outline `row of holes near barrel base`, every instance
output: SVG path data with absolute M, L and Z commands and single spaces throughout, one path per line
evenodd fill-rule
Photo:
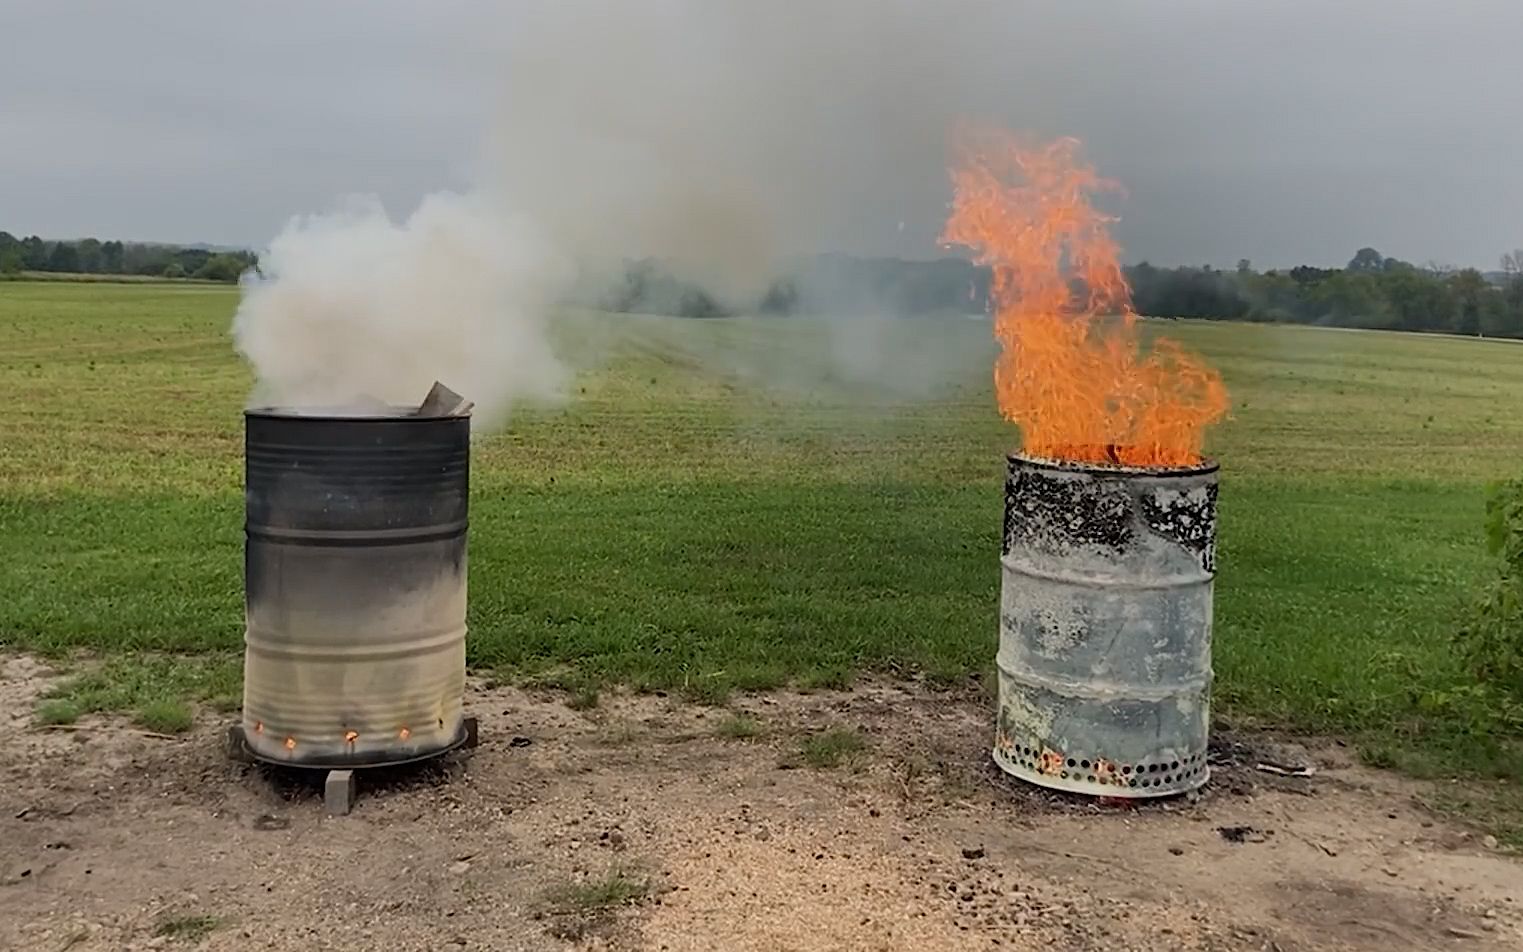
M 1020 766 L 1040 774 L 1079 781 L 1135 788 L 1168 787 L 1203 775 L 1207 769 L 1206 752 L 1198 752 L 1181 759 L 1137 764 L 1116 764 L 1101 758 L 1065 757 L 1049 749 L 1020 745 L 1006 749 L 1006 755 Z

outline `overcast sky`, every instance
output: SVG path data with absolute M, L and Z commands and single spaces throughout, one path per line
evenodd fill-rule
M 1341 265 L 1363 244 L 1405 259 L 1494 268 L 1502 251 L 1523 245 L 1522 1 L 1515 0 L 1091 0 L 1085 3 L 1008 0 L 371 0 L 227 2 L 0 0 L 0 229 L 55 237 L 96 236 L 263 246 L 292 214 L 325 209 L 345 194 L 374 193 L 403 215 L 427 192 L 501 178 L 542 216 L 659 217 L 675 205 L 690 209 L 666 222 L 700 240 L 716 206 L 680 189 L 748 195 L 748 214 L 764 215 L 771 251 L 838 250 L 931 257 L 949 189 L 942 167 L 946 132 L 961 113 L 990 118 L 1042 135 L 1075 134 L 1101 170 L 1127 186 L 1118 231 L 1129 261 Z M 571 192 L 583 197 L 573 213 L 560 205 Z

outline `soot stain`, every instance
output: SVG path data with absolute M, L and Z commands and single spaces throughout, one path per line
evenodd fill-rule
M 1016 543 L 1057 553 L 1076 545 L 1098 545 L 1118 549 L 1125 547 L 1133 538 L 1130 494 L 1123 487 L 1105 482 L 1077 479 L 1039 471 L 1012 464 L 1006 483 L 1002 554 L 1008 554 Z
M 1218 496 L 1218 484 L 1212 483 L 1204 487 L 1204 493 L 1178 498 L 1170 505 L 1164 506 L 1155 494 L 1143 494 L 1140 498 L 1142 515 L 1149 529 L 1193 553 L 1206 571 L 1215 571 L 1215 557 L 1216 513 Z

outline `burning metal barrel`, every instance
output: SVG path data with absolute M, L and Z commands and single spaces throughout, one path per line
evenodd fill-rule
M 246 412 L 246 650 L 242 733 L 251 752 L 262 760 L 305 767 L 341 768 L 401 763 L 437 754 L 466 741 L 463 711 L 467 590 L 466 580 L 470 417 L 458 407 L 442 411 L 425 406 L 370 416 L 258 409 Z
M 1111 797 L 1153 797 L 1190 791 L 1207 781 L 1212 608 L 1218 465 L 1210 461 L 1181 468 L 1148 468 L 1063 462 L 1016 455 L 1009 458 L 1005 496 L 999 653 L 999 707 L 994 758 L 1004 771 L 1038 785 Z

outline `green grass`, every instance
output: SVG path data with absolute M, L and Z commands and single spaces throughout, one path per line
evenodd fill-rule
M 51 690 L 38 707 L 37 720 L 46 725 L 70 724 L 88 714 L 112 711 L 130 711 L 137 725 L 155 732 L 178 733 L 193 727 L 193 712 L 187 701 L 199 701 L 226 708 L 226 700 L 237 695 L 240 672 L 237 659 L 215 651 L 204 656 L 139 655 L 109 654 L 99 665 L 89 665 Z
M 598 878 L 566 886 L 551 893 L 550 904 L 555 911 L 563 913 L 601 913 L 638 902 L 648 895 L 651 887 L 648 879 L 635 875 L 621 868 L 616 868 Z
M 719 703 L 735 690 L 842 685 L 863 670 L 909 672 L 955 683 L 986 671 L 994 655 L 1003 456 L 1016 437 L 991 406 L 989 325 L 961 319 L 899 322 L 877 349 L 849 350 L 819 322 L 615 317 L 572 313 L 560 331 L 583 366 L 564 406 L 523 408 L 506 431 L 480 438 L 473 457 L 469 659 L 510 679 L 562 684 L 583 695 L 610 681 Z M 1523 470 L 1523 346 L 1501 342 L 1254 325 L 1160 322 L 1151 327 L 1207 354 L 1233 391 L 1233 416 L 1212 434 L 1211 450 L 1223 463 L 1215 655 L 1217 710 L 1234 721 L 1341 734 L 1390 763 L 1419 772 L 1523 779 L 1523 756 L 1490 734 L 1483 714 L 1456 700 L 1471 681 L 1449 646 L 1452 629 L 1489 570 L 1480 536 L 1484 484 Z M 57 656 L 88 648 L 128 679 L 142 653 L 183 670 L 151 690 L 107 692 L 101 684 L 64 698 L 82 709 L 129 709 L 161 698 L 223 702 L 235 693 L 241 630 L 241 409 L 251 381 L 226 336 L 237 294 L 226 287 L 10 282 L 0 286 L 0 550 L 0 642 Z
M 199 916 L 184 916 L 164 919 L 155 926 L 155 934 L 160 937 L 190 943 L 199 942 L 211 934 L 220 925 L 220 920 L 215 917 L 203 915 Z
M 148 702 L 139 708 L 135 719 L 137 723 L 148 730 L 163 733 L 180 733 L 190 730 L 194 725 L 194 713 L 188 705 L 174 698 L 159 698 Z
M 800 741 L 799 752 L 805 764 L 816 769 L 834 768 L 853 761 L 867 749 L 866 740 L 856 731 L 837 728 L 806 736 Z
M 764 726 L 758 719 L 742 714 L 735 714 L 725 718 L 716 726 L 715 731 L 716 736 L 726 739 L 739 740 L 751 740 L 759 737 L 766 731 Z

